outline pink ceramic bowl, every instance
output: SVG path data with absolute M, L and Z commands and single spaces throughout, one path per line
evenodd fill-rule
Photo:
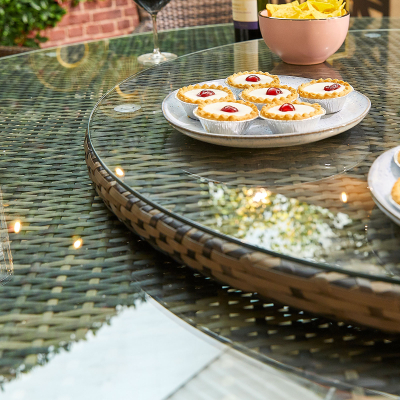
M 348 31 L 350 15 L 349 13 L 341 17 L 317 20 L 288 19 L 284 19 L 268 17 L 267 9 L 259 13 L 259 23 L 261 32 L 266 45 L 285 62 L 290 64 L 305 65 L 309 65 L 321 63 L 338 50 L 345 40 Z

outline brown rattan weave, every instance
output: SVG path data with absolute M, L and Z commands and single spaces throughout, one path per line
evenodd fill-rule
M 159 30 L 173 29 L 176 28 L 206 25 L 227 23 L 232 21 L 232 13 L 231 0 L 221 0 L 217 1 L 213 0 L 171 0 L 157 15 L 157 26 Z M 135 31 L 148 31 L 152 29 L 152 23 L 148 14 L 140 8 L 141 24 Z
M 135 265 L 149 265 L 151 270 L 160 260 L 154 250 L 133 238 L 126 237 L 126 230 L 106 209 L 102 201 L 95 193 L 87 176 L 83 147 L 85 126 L 97 98 L 119 81 L 138 71 L 136 56 L 152 48 L 152 35 L 140 35 L 27 53 L 1 59 L 0 78 L 2 85 L 0 96 L 1 122 L 0 190 L 2 197 L 0 213 L 7 224 L 13 263 L 13 276 L 9 282 L 0 286 L 0 375 L 4 381 L 47 361 L 48 355 L 59 347 L 68 349 L 69 343 L 84 339 L 89 330 L 96 330 L 117 314 L 116 307 L 120 305 L 133 306 L 137 300 L 143 299 L 143 293 L 131 275 Z M 184 32 L 175 32 L 173 41 L 161 34 L 160 39 L 168 49 L 178 43 L 174 51 L 180 54 L 206 48 L 210 42 L 202 39 L 206 32 L 201 29 L 196 33 L 201 42 L 196 43 Z M 232 42 L 231 27 L 225 26 L 214 30 L 214 46 Z M 22 228 L 18 234 L 12 231 L 16 219 L 22 222 Z M 76 237 L 83 240 L 82 247 L 76 250 L 72 245 Z M 62 66 L 57 57 L 58 53 L 63 62 Z
M 28 52 L 34 50 L 34 49 L 28 47 L 12 46 L 0 46 L 0 57 L 3 57 L 11 55 L 23 53 Z
M 187 139 L 169 127 L 161 113 L 160 104 L 168 93 L 184 85 L 228 76 L 235 71 L 250 70 L 249 65 L 257 63 L 262 70 L 279 74 L 282 63 L 274 63 L 272 55 L 261 41 L 225 47 L 196 54 L 146 71 L 117 86 L 136 94 L 129 100 L 142 105 L 141 113 L 119 116 L 112 108 L 129 101 L 113 90 L 96 107 L 89 125 L 90 138 L 87 143 L 88 160 L 90 175 L 99 193 L 111 209 L 129 228 L 175 259 L 234 287 L 259 294 L 304 310 L 393 332 L 399 332 L 399 293 L 397 235 L 391 240 L 389 231 L 381 241 L 371 235 L 386 230 L 384 220 L 373 210 L 374 204 L 366 186 L 366 175 L 372 162 L 381 151 L 396 146 L 396 132 L 382 132 L 380 110 L 374 107 L 360 126 L 332 139 L 304 147 L 249 151 L 212 146 Z M 255 242 L 240 234 L 250 232 L 260 215 L 259 232 L 267 232 L 266 219 L 285 214 L 281 208 L 264 216 L 263 208 L 254 205 L 252 195 L 241 197 L 249 187 L 254 190 L 267 189 L 301 204 L 298 219 L 305 222 L 317 220 L 316 214 L 304 214 L 309 205 L 324 208 L 324 212 L 341 213 L 352 222 L 334 233 L 328 250 L 322 242 L 317 255 L 299 256 L 289 247 L 273 252 L 276 241 Z M 370 48 L 376 44 L 379 52 L 385 44 L 383 38 L 369 41 L 369 33 L 350 34 L 335 60 L 333 69 L 328 63 L 319 68 L 327 74 L 339 74 L 383 107 L 393 97 L 391 92 L 385 93 L 379 83 L 384 77 L 388 77 L 388 86 L 395 84 L 383 68 L 368 68 Z M 121 166 L 126 172 L 121 184 L 112 171 Z M 393 51 L 388 65 L 397 65 L 398 53 Z M 304 67 L 293 67 L 292 72 L 304 77 Z M 397 39 L 399 33 L 392 31 L 386 41 Z M 305 236 L 309 237 L 316 227 L 305 230 Z M 218 202 L 212 188 L 220 190 Z M 341 193 L 345 193 L 349 200 L 341 200 Z M 257 210 L 252 214 L 246 211 L 253 207 Z M 327 228 L 322 228 L 316 243 Z M 297 237 L 293 241 L 299 244 L 301 238 Z M 361 57 L 356 70 L 353 66 Z M 269 204 L 276 204 L 273 197 Z
M 182 222 L 134 195 L 119 184 L 107 171 L 95 156 L 87 138 L 85 142 L 86 158 L 90 177 L 94 183 L 97 192 L 111 211 L 134 232 L 160 250 L 176 260 L 220 281 L 247 292 L 255 292 L 283 303 L 318 314 L 354 322 L 392 332 L 400 332 L 400 285 L 353 277 L 342 273 L 325 271 L 285 259 L 268 255 L 220 238 Z

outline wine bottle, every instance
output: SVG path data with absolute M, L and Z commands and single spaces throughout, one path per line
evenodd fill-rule
M 258 20 L 258 12 L 264 9 L 267 2 L 267 0 L 232 0 L 232 10 L 235 33 L 235 41 L 238 42 L 249 40 L 258 39 L 262 37 L 259 27 Z

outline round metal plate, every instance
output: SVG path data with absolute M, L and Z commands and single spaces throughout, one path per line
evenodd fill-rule
M 179 103 L 175 98 L 176 90 L 167 96 L 163 101 L 162 108 L 164 116 L 173 127 L 186 135 L 198 140 L 219 145 L 232 147 L 255 148 L 285 147 L 305 144 L 322 140 L 341 133 L 360 123 L 367 114 L 371 106 L 370 100 L 362 94 L 356 91 L 349 94 L 344 108 L 339 112 L 333 114 L 325 115 L 320 121 L 316 130 L 310 132 L 304 133 L 273 134 L 263 120 L 257 119 L 251 126 L 249 130 L 242 135 L 222 135 L 205 132 L 200 123 L 188 117 Z M 310 79 L 288 76 L 279 76 L 281 83 L 296 88 L 301 84 L 310 81 Z M 213 80 L 202 83 L 225 85 L 224 80 Z

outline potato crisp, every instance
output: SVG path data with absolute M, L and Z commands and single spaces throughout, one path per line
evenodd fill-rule
M 347 14 L 344 0 L 308 0 L 300 4 L 297 0 L 290 3 L 279 5 L 271 4 L 267 4 L 268 15 L 275 18 L 298 19 L 325 19 L 335 17 L 339 17 Z

